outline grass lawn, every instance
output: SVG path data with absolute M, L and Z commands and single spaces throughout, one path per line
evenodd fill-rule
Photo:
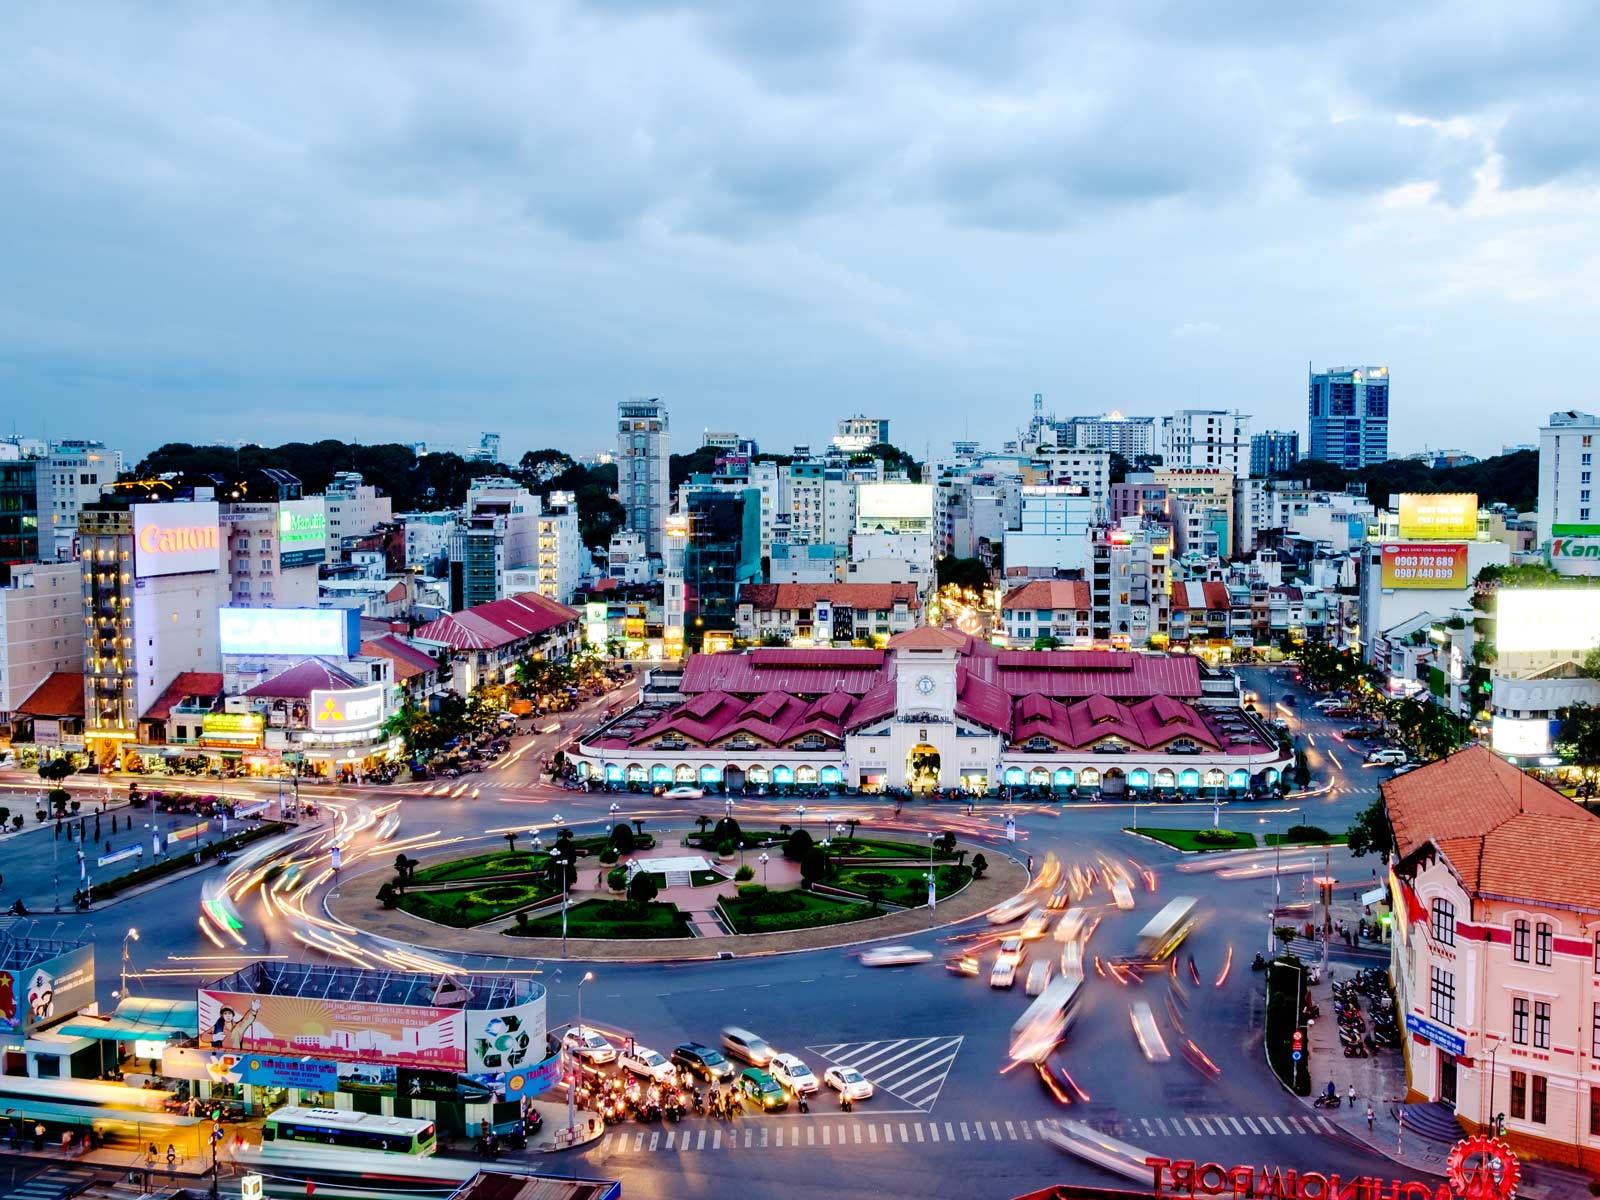
M 1137 829 L 1125 827 L 1124 831 L 1141 835 L 1161 842 L 1185 852 L 1200 852 L 1224 850 L 1253 849 L 1257 845 L 1255 836 L 1250 833 L 1152 827 L 1141 826 Z M 1217 834 L 1217 840 L 1202 840 L 1201 835 L 1207 832 Z M 1222 832 L 1227 834 L 1226 840 L 1221 837 Z
M 475 888 L 465 888 L 434 892 L 407 892 L 396 898 L 396 907 L 424 919 L 459 928 L 473 927 L 546 897 L 559 894 L 539 883 L 487 883 Z
M 831 842 L 830 855 L 855 858 L 894 859 L 906 858 L 927 860 L 928 845 L 865 838 L 855 839 L 836 839 Z M 935 859 L 955 857 L 935 851 Z
M 796 889 L 769 893 L 750 898 L 724 899 L 719 903 L 737 933 L 762 933 L 823 926 L 861 919 L 875 915 L 871 905 L 866 903 L 853 903 L 825 897 Z
M 536 854 L 530 850 L 519 850 L 514 853 L 503 851 L 456 859 L 418 868 L 410 883 L 435 883 L 459 880 L 464 881 L 491 877 L 536 869 L 542 866 L 548 858 L 548 853 Z
M 884 902 L 903 907 L 913 907 L 927 902 L 927 884 L 925 868 L 899 867 L 844 867 L 825 883 L 866 896 L 870 888 L 882 888 Z M 951 894 L 966 884 L 972 877 L 971 867 L 946 865 L 936 867 L 937 894 L 941 897 Z
M 1281 844 L 1285 846 L 1297 846 L 1343 845 L 1347 843 L 1347 834 L 1330 834 L 1329 839 L 1301 840 L 1303 839 L 1287 840 L 1284 835 L 1269 833 L 1264 836 L 1264 841 L 1267 846 L 1273 846 Z
M 776 829 L 742 829 L 740 839 L 746 849 L 760 847 L 770 841 L 773 846 L 781 846 L 787 839 L 787 835 Z M 715 844 L 712 838 L 714 826 L 703 833 L 693 832 L 686 835 L 685 840 L 687 845 L 710 852 L 715 852 Z
M 567 933 L 569 937 L 604 939 L 645 938 L 685 938 L 691 936 L 688 919 L 676 906 L 669 903 L 653 902 L 642 911 L 630 901 L 590 899 L 571 906 L 567 914 Z M 563 917 L 558 912 L 515 925 L 504 931 L 509 935 L 531 937 L 561 937 Z

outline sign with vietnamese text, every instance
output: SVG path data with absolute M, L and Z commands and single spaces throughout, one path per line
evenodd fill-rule
M 332 1062 L 284 1056 L 270 1056 L 245 1054 L 236 1061 L 234 1071 L 242 1082 L 259 1086 L 292 1087 L 318 1091 L 334 1091 L 337 1083 L 336 1065 Z
M 1473 540 L 1477 533 L 1478 496 L 1472 493 L 1430 494 L 1405 493 L 1398 496 L 1399 533 L 1402 539 L 1429 540 Z
M 1386 543 L 1381 546 L 1381 586 L 1385 589 L 1428 589 L 1441 590 L 1466 588 L 1468 581 L 1468 547 L 1463 543 L 1439 543 L 1412 544 Z
M 310 1055 L 320 1059 L 362 1062 L 431 1069 L 459 1070 L 465 1065 L 463 1012 L 456 1010 L 322 998 L 247 994 L 201 989 L 198 994 L 200 1042 L 213 1049 L 290 1056 Z
M 135 504 L 131 506 L 134 529 L 134 559 L 136 576 L 143 578 L 183 573 L 214 572 L 220 565 L 219 505 L 214 501 L 188 501 L 184 502 Z
M 553 1088 L 559 1079 L 562 1054 L 558 1052 L 550 1056 L 528 1071 L 513 1071 L 505 1076 L 505 1094 L 508 1099 L 536 1096 Z
M 1449 1054 L 1464 1055 L 1466 1047 L 1464 1038 L 1455 1031 L 1414 1013 L 1407 1012 L 1405 1022 L 1407 1030 L 1424 1038 Z
M 382 723 L 384 706 L 384 685 L 376 684 L 364 687 L 342 690 L 312 690 L 309 720 L 310 729 L 317 732 L 350 732 L 374 729 Z
M 350 653 L 350 614 L 356 610 L 336 609 L 286 609 L 239 607 L 224 607 L 219 610 L 219 648 L 222 655 L 278 656 L 347 658 Z

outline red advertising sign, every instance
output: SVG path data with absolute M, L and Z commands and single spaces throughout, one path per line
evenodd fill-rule
M 1468 546 L 1464 543 L 1384 543 L 1381 548 L 1381 586 L 1386 589 L 1428 589 L 1441 590 L 1466 588 L 1468 580 Z
M 199 991 L 200 1045 L 212 1049 L 304 1056 L 333 1061 L 352 1061 L 427 1069 L 462 1070 L 466 1063 L 464 1013 L 458 1010 L 304 997 L 243 994 L 203 989 Z

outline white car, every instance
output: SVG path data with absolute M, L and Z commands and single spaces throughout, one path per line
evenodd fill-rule
M 932 957 L 932 952 L 905 945 L 890 945 L 892 946 L 872 947 L 862 952 L 860 958 L 861 965 L 877 967 L 915 964 L 930 961 Z
M 575 1026 L 568 1029 L 563 1036 L 563 1044 L 579 1057 L 591 1063 L 607 1063 L 617 1060 L 617 1050 L 604 1036 L 593 1030 L 581 1029 Z
M 778 1083 L 797 1095 L 814 1093 L 819 1087 L 817 1077 L 803 1061 L 793 1054 L 781 1053 L 774 1058 L 767 1068 L 769 1072 Z
M 1014 965 L 1020 961 L 1023 951 L 1022 938 L 1013 936 L 1003 939 L 1000 944 L 996 961 L 1009 961 Z
M 1399 765 L 1405 763 L 1408 757 L 1405 751 L 1395 748 L 1383 748 L 1371 752 L 1366 759 L 1367 765 Z
M 1041 958 L 1035 960 L 1030 966 L 1025 981 L 1025 993 L 1030 996 L 1036 996 L 1044 991 L 1050 980 L 1052 972 L 1052 965 L 1048 959 Z
M 1028 914 L 1019 930 L 1020 937 L 1025 940 L 1033 940 L 1043 937 L 1048 928 L 1050 921 L 1050 914 L 1048 908 L 1035 908 Z
M 664 794 L 664 798 L 679 799 L 699 799 L 704 797 L 704 790 L 698 787 L 686 785 L 681 785 L 668 789 Z
M 631 1053 L 624 1051 L 618 1055 L 618 1065 L 624 1070 L 653 1080 L 660 1083 L 674 1083 L 676 1076 L 676 1067 L 657 1051 L 636 1044 Z
M 849 1097 L 852 1101 L 868 1099 L 874 1094 L 873 1084 L 858 1071 L 851 1067 L 830 1067 L 824 1074 L 824 1081 L 828 1087 Z
M 1003 988 L 1008 989 L 1014 985 L 1018 965 L 1017 960 L 1002 955 L 997 957 L 991 971 L 989 981 L 991 988 Z

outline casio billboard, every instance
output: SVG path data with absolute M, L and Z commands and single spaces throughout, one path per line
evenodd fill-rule
M 219 611 L 219 644 L 222 655 L 291 656 L 323 656 L 345 659 L 351 652 L 349 628 L 354 610 L 338 609 L 289 609 L 222 607 Z

